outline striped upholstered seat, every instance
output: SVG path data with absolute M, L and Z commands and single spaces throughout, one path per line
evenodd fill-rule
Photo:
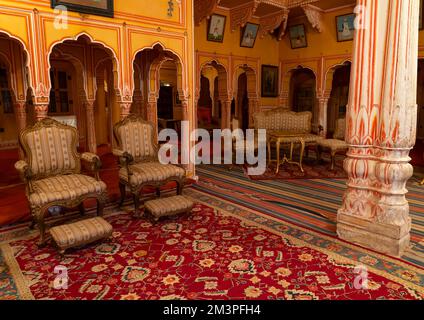
M 76 199 L 86 194 L 96 194 L 100 195 L 106 191 L 106 185 L 103 181 L 98 181 L 92 177 L 78 174 L 70 175 L 57 176 L 35 181 L 33 184 L 34 193 L 30 195 L 29 200 L 32 205 L 38 206 L 42 206 L 51 202 Z
M 120 179 L 127 181 L 133 185 L 137 185 L 149 182 L 160 180 L 164 181 L 172 177 L 177 177 L 183 179 L 185 176 L 185 170 L 180 167 L 172 165 L 163 165 L 158 162 L 150 162 L 146 163 L 140 163 L 132 165 L 130 167 L 132 174 L 128 180 L 128 171 L 124 168 L 120 168 L 119 173 Z
M 162 217 L 174 215 L 182 213 L 187 213 L 191 211 L 194 205 L 193 201 L 186 197 L 180 195 L 171 197 L 158 199 L 149 201 L 145 203 L 145 208 L 146 212 L 154 216 L 156 220 Z
M 59 226 L 51 228 L 50 233 L 54 241 L 61 251 L 63 252 L 67 249 L 84 245 L 106 238 L 111 237 L 113 229 L 111 225 L 101 217 L 92 218 L 69 224 Z

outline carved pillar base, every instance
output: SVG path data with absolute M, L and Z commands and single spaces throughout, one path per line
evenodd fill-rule
M 340 238 L 344 240 L 358 244 L 389 255 L 400 257 L 409 246 L 410 238 L 409 232 L 411 227 L 410 221 L 407 225 L 398 226 L 387 224 L 380 224 L 357 217 L 339 212 L 338 218 L 337 233 Z
M 35 117 L 36 121 L 40 121 L 48 117 L 48 110 L 49 104 L 47 103 L 35 103 L 34 106 L 35 113 Z
M 351 147 L 344 165 L 349 177 L 348 184 L 348 189 L 345 194 L 342 208 L 338 211 L 337 224 L 337 233 L 341 239 L 361 245 L 383 253 L 395 256 L 401 256 L 408 246 L 410 238 L 411 222 L 409 215 L 409 205 L 406 199 L 406 183 L 412 175 L 413 169 L 409 162 L 410 158 L 408 157 L 409 149 L 375 149 L 371 146 L 363 148 Z

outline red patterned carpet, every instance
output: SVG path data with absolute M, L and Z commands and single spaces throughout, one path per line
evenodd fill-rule
M 333 170 L 330 169 L 330 164 L 324 161 L 318 162 L 313 158 L 305 159 L 302 165 L 304 170 L 304 172 L 301 171 L 298 165 L 285 163 L 285 164 L 281 166 L 278 175 L 275 174 L 276 168 L 275 164 L 268 167 L 266 171 L 263 175 L 253 176 L 249 176 L 250 179 L 255 180 L 279 180 L 302 179 L 343 179 L 348 178 L 343 168 L 343 157 L 337 157 L 337 164 Z M 247 168 L 244 168 L 245 173 L 247 176 Z
M 0 299 L 142 299 L 286 299 L 301 300 L 324 299 L 424 299 L 424 292 L 421 286 L 424 276 L 421 270 L 404 263 L 363 250 L 333 240 L 324 247 L 320 247 L 326 239 L 267 217 L 198 192 L 189 188 L 186 192 L 198 202 L 191 214 L 153 224 L 146 219 L 134 220 L 130 214 L 123 212 L 110 214 L 107 219 L 114 225 L 113 242 L 90 245 L 77 251 L 70 251 L 62 261 L 52 246 L 40 250 L 35 244 L 36 233 L 25 234 L 27 229 L 20 234 L 23 238 L 1 246 L 0 265 Z M 59 265 L 67 267 L 69 279 L 68 289 L 54 289 L 55 275 L 54 268 Z M 360 264 L 368 267 L 368 280 L 366 289 L 361 286 L 356 268 Z M 296 238 L 289 234 L 294 232 L 298 234 Z

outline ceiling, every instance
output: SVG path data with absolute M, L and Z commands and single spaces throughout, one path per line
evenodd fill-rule
M 255 17 L 262 17 L 271 14 L 276 11 L 289 6 L 293 8 L 290 8 L 290 16 L 296 17 L 304 14 L 300 6 L 296 6 L 296 2 L 301 3 L 302 4 L 302 0 L 297 1 L 295 0 L 270 0 L 259 4 L 255 12 Z M 355 4 L 357 0 L 305 0 L 304 2 L 310 3 L 312 5 L 324 11 L 332 9 Z M 254 1 L 255 0 L 221 0 L 218 5 L 223 8 L 232 9 L 246 5 Z

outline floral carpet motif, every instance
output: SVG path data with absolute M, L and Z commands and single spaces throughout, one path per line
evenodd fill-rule
M 309 299 L 424 299 L 422 284 L 424 276 L 422 270 L 402 263 L 390 262 L 371 254 L 364 255 L 359 263 L 339 253 L 345 248 L 334 241 L 334 251 L 321 249 L 317 244 L 310 244 L 314 236 L 298 231 L 298 238 L 294 239 L 287 233 L 291 227 L 254 213 L 244 211 L 238 206 L 238 215 L 231 204 L 190 189 L 186 193 L 197 201 L 191 215 L 186 215 L 164 220 L 155 224 L 146 219 L 133 219 L 131 215 L 125 212 L 110 215 L 106 218 L 114 227 L 113 239 L 109 242 L 99 243 L 72 251 L 61 260 L 55 249 L 49 246 L 43 249 L 38 248 L 35 241 L 36 233 L 1 246 L 2 258 L 6 261 L 0 267 L 0 299 L 16 297 L 16 291 L 20 291 L 18 298 L 53 299 Z M 58 266 L 66 267 L 69 280 L 67 289 L 53 289 L 58 280 Z M 362 280 L 364 269 L 358 268 L 359 264 L 367 267 L 366 283 Z M 352 249 L 348 254 L 356 255 Z
M 343 168 L 343 157 L 337 157 L 337 165 L 331 171 L 329 163 L 324 161 L 318 162 L 312 158 L 305 159 L 302 164 L 304 171 L 303 173 L 298 165 L 286 163 L 280 166 L 280 170 L 278 174 L 275 174 L 276 168 L 276 164 L 269 165 L 264 174 L 260 175 L 248 176 L 251 179 L 256 181 L 265 180 L 272 180 L 279 179 L 283 180 L 288 179 L 341 179 L 348 178 Z M 247 169 L 245 166 L 244 170 L 246 175 L 247 175 Z

